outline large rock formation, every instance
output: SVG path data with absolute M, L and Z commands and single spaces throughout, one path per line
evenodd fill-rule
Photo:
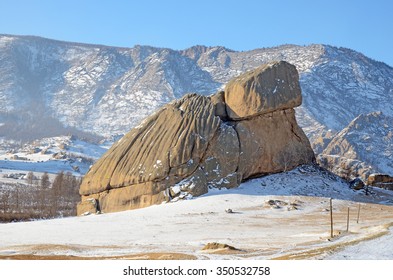
M 207 192 L 209 188 L 230 188 L 238 186 L 241 181 L 266 174 L 286 171 L 299 165 L 314 161 L 314 155 L 307 138 L 296 122 L 293 107 L 301 105 L 301 95 L 296 68 L 290 64 L 282 61 L 264 65 L 233 80 L 228 84 L 224 91 L 208 97 L 192 94 L 186 95 L 179 100 L 169 103 L 132 130 L 109 149 L 105 155 L 93 165 L 83 180 L 80 190 L 82 201 L 78 209 L 78 214 L 83 214 L 85 201 L 89 199 L 89 205 L 97 205 L 97 211 L 110 212 L 143 207 L 171 200 L 178 197 L 182 198 L 188 195 L 198 196 Z

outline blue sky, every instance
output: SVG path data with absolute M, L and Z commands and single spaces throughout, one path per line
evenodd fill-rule
M 284 44 L 292 44 L 305 45 L 313 43 L 320 43 L 350 48 L 359 51 L 372 58 L 393 66 L 393 1 L 387 0 L 362 1 L 331 0 L 327 1 L 309 0 L 285 0 L 277 1 L 253 0 L 227 1 L 213 0 L 165 0 L 160 1 L 146 0 L 94 0 L 40 1 L 0 0 L 0 34 L 35 35 L 59 40 L 127 47 L 137 45 L 148 45 L 178 49 L 184 49 L 197 44 L 211 46 L 221 45 L 234 50 L 247 50 Z

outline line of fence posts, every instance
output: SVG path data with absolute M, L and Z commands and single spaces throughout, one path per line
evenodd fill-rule
M 329 201 L 330 207 L 330 237 L 333 238 L 334 236 L 333 216 L 332 198 L 331 197 Z M 347 210 L 347 221 L 346 232 L 349 232 L 349 222 L 350 212 L 350 208 L 348 205 Z M 360 203 L 358 204 L 357 219 L 357 224 L 359 223 L 360 211 L 360 207 L 361 209 Z

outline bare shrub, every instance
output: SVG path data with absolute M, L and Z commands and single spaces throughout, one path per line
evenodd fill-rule
M 43 219 L 70 216 L 76 216 L 76 204 L 80 201 L 79 190 L 81 179 L 74 176 L 69 172 L 59 172 L 51 184 L 48 173 L 42 175 L 38 184 L 4 183 L 0 183 L 0 222 L 25 221 L 35 219 Z

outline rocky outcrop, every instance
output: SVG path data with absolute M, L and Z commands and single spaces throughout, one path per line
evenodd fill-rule
M 367 114 L 361 114 L 356 118 L 345 128 L 340 132 L 334 136 L 322 153 L 317 158 L 319 163 L 326 168 L 338 175 L 350 179 L 360 177 L 364 180 L 367 180 L 368 176 L 373 173 L 380 173 L 393 175 L 393 118 L 381 112 L 372 112 Z
M 296 68 L 285 62 L 274 62 L 242 75 L 230 82 L 224 91 L 208 97 L 192 94 L 186 95 L 179 100 L 169 103 L 132 130 L 109 149 L 107 153 L 93 165 L 83 180 L 80 190 L 82 197 L 81 205 L 78 209 L 78 214 L 83 214 L 81 210 L 86 210 L 86 200 L 97 201 L 97 210 L 104 212 L 111 212 L 143 207 L 192 195 L 197 196 L 207 193 L 209 188 L 230 188 L 237 187 L 241 181 L 266 174 L 285 171 L 314 160 L 314 154 L 307 138 L 301 129 L 297 125 L 293 108 L 301 104 L 301 96 Z
M 393 190 L 393 177 L 386 174 L 372 174 L 368 177 L 367 181 L 367 185 L 373 186 L 390 190 Z

